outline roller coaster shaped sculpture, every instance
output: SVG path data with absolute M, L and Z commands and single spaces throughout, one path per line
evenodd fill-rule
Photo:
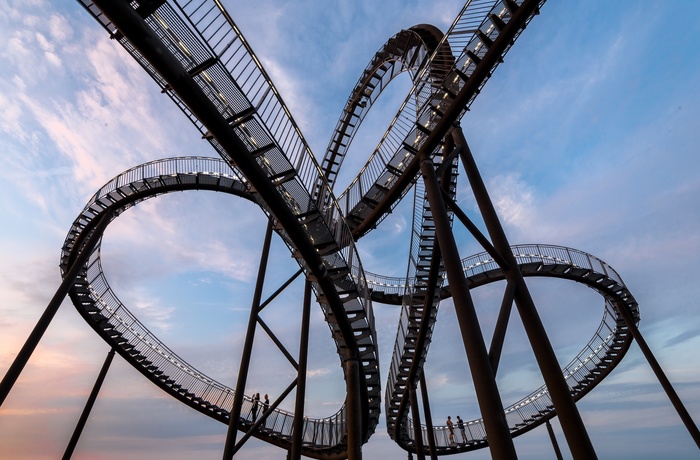
M 386 386 L 385 414 L 389 436 L 402 448 L 423 458 L 427 449 L 431 458 L 488 447 L 494 458 L 516 458 L 512 439 L 558 416 L 574 458 L 596 458 L 575 404 L 615 368 L 628 350 L 639 319 L 637 303 L 616 271 L 600 259 L 575 249 L 546 245 L 509 245 L 458 122 L 544 0 L 474 0 L 466 3 L 446 34 L 431 25 L 418 25 L 394 35 L 374 56 L 351 92 L 322 161 L 318 164 L 275 87 L 219 0 L 147 0 L 141 1 L 79 0 L 83 7 L 136 59 L 218 152 L 222 158 L 186 157 L 158 160 L 132 168 L 106 183 L 89 201 L 71 227 L 62 250 L 60 266 L 68 294 L 81 315 L 114 350 L 162 390 L 192 408 L 229 426 L 223 458 L 232 458 L 250 435 L 289 451 L 289 458 L 356 459 L 378 424 L 381 408 L 379 361 L 371 302 L 401 305 L 401 315 Z M 148 330 L 113 293 L 102 270 L 100 251 L 103 230 L 122 212 L 144 200 L 174 191 L 207 190 L 237 195 L 259 205 L 268 219 L 266 241 L 236 388 L 230 388 L 202 373 L 179 357 Z M 300 349 L 296 380 L 259 417 L 251 416 L 253 401 L 244 395 L 252 338 L 261 305 L 259 296 L 273 230 L 284 242 L 301 268 L 287 283 L 302 274 L 306 280 L 304 310 L 307 317 L 312 290 L 331 330 L 346 380 L 346 402 L 334 415 L 320 419 L 303 416 L 306 363 L 305 348 Z M 466 437 L 458 444 L 452 443 L 446 426 L 434 426 L 430 420 L 423 370 L 440 300 L 453 298 L 482 418 L 465 422 Z M 568 279 L 595 289 L 604 299 L 603 317 L 595 334 L 571 362 L 560 368 L 523 278 L 536 276 Z M 412 188 L 414 192 L 414 210 L 407 278 L 392 278 L 363 271 L 355 243 L 380 223 Z M 373 103 L 396 76 L 407 71 L 414 83 L 402 106 L 362 170 L 342 193 L 335 195 L 334 184 L 347 151 Z M 494 381 L 512 304 L 517 307 L 546 384 L 505 408 Z M 469 289 L 506 279 L 504 297 L 491 348 L 486 350 Z M 455 202 L 458 161 L 461 160 L 490 237 L 483 235 Z M 460 261 L 451 230 L 455 215 L 485 250 Z M 295 387 L 297 396 L 294 413 L 278 408 Z M 420 385 L 427 422 L 422 425 L 415 391 Z M 245 433 L 237 443 L 237 431 Z

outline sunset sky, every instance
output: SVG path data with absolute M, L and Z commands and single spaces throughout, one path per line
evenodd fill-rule
M 519 38 L 461 123 L 511 242 L 556 244 L 586 251 L 606 261 L 620 273 L 640 306 L 641 330 L 696 423 L 700 420 L 700 162 L 700 26 L 700 3 L 690 0 L 606 1 L 549 0 Z M 87 201 L 101 185 L 128 168 L 156 159 L 187 155 L 216 156 L 215 151 L 130 56 L 73 0 L 0 0 L 0 249 L 0 375 L 4 375 L 61 281 L 58 264 L 65 235 Z M 209 192 L 186 192 L 152 199 L 124 213 L 106 230 L 103 246 L 104 269 L 115 292 L 144 324 L 187 361 L 226 384 L 234 387 L 265 227 L 264 215 L 256 206 L 238 198 Z M 426 22 L 446 31 L 463 4 L 459 1 L 224 0 L 224 4 L 271 76 L 317 158 L 321 158 L 352 87 L 376 51 L 397 31 Z M 60 458 L 109 348 L 66 300 L 0 411 L 0 458 L 22 460 Z M 73 459 L 221 459 L 227 427 L 170 399 L 117 355 Z M 599 458 L 609 460 L 694 459 L 699 453 L 635 343 L 620 365 L 577 405 Z M 442 303 L 426 368 L 433 419 L 478 418 L 464 349 L 451 300 Z M 593 290 L 561 281 L 535 280 L 530 285 L 562 366 L 575 356 L 594 333 L 602 315 L 602 300 Z M 346 395 L 336 352 L 319 308 L 313 309 L 307 414 L 317 418 L 335 413 Z M 357 245 L 366 270 L 387 275 L 405 275 L 410 219 L 404 204 Z M 516 314 L 508 334 L 498 382 L 506 406 L 543 384 Z M 367 119 L 339 177 L 341 187 L 359 170 L 407 93 L 408 76 L 392 84 Z M 270 393 L 272 399 L 288 385 L 294 373 L 259 330 L 247 392 Z M 298 282 L 264 312 L 265 320 L 296 355 L 301 311 L 301 286 Z M 375 304 L 383 390 L 396 332 L 398 307 Z M 265 290 L 271 293 L 297 269 L 285 246 L 276 237 Z M 520 459 L 555 458 L 544 426 L 514 440 Z M 389 440 L 383 419 L 363 451 L 365 459 L 406 459 L 406 453 Z M 501 293 L 496 286 L 473 291 L 487 344 Z M 285 458 L 280 449 L 252 439 L 235 458 L 262 460 Z M 458 202 L 478 222 L 477 208 L 461 174 Z M 481 250 L 458 228 L 459 253 L 463 258 Z M 551 422 L 566 458 L 570 458 L 558 420 Z M 486 449 L 456 458 L 487 459 Z M 293 409 L 293 394 L 282 407 Z

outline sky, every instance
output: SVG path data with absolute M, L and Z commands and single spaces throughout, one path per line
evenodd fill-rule
M 641 307 L 640 329 L 696 423 L 700 418 L 700 285 L 696 271 L 700 255 L 700 91 L 700 28 L 691 26 L 700 14 L 700 3 L 689 0 L 605 1 L 550 0 L 526 28 L 461 122 L 511 243 L 544 243 L 573 247 L 600 257 L 619 272 Z M 72 223 L 92 194 L 113 176 L 140 163 L 175 156 L 216 154 L 186 118 L 76 1 L 0 1 L 0 249 L 0 376 L 7 370 L 61 281 L 58 266 L 61 246 Z M 187 361 L 226 384 L 234 386 L 265 226 L 262 212 L 250 202 L 210 192 L 186 192 L 152 199 L 124 213 L 107 228 L 103 244 L 103 267 L 116 294 L 159 338 Z M 317 158 L 321 158 L 348 94 L 377 49 L 399 30 L 425 22 L 446 30 L 462 5 L 459 1 L 260 0 L 252 2 L 226 0 L 224 4 L 276 84 Z M 54 459 L 63 452 L 108 349 L 66 299 L 0 411 L 0 459 Z M 172 400 L 116 356 L 73 459 L 220 459 L 227 427 Z M 620 365 L 577 405 L 600 459 L 697 459 L 697 449 L 635 343 Z M 453 305 L 448 300 L 441 305 L 426 368 L 433 419 L 478 417 Z M 560 362 L 568 363 L 593 335 L 602 315 L 602 300 L 593 290 L 554 279 L 528 282 Z M 333 414 L 344 400 L 344 386 L 337 356 L 319 308 L 313 310 L 306 414 L 317 417 Z M 366 270 L 387 275 L 405 274 L 410 218 L 403 204 L 376 229 L 357 243 Z M 497 380 L 506 406 L 542 384 L 516 315 L 509 329 Z M 397 79 L 380 99 L 363 126 L 339 177 L 341 187 L 358 171 L 406 94 L 408 81 Z M 279 394 L 294 376 L 268 338 L 258 330 L 247 392 Z M 297 350 L 302 286 L 297 282 L 262 313 L 265 320 L 290 350 Z M 382 379 L 386 378 L 398 317 L 398 307 L 375 304 Z M 265 292 L 272 292 L 297 269 L 284 245 L 275 237 Z M 555 458 L 546 431 L 543 426 L 514 440 L 520 459 Z M 502 285 L 472 291 L 488 344 Z M 364 458 L 404 459 L 407 455 L 388 438 L 383 418 L 364 450 Z M 236 458 L 261 460 L 282 458 L 280 449 L 252 439 Z M 459 204 L 478 222 L 474 201 L 460 176 Z M 456 227 L 460 255 L 465 258 L 481 249 Z M 570 457 L 557 419 L 552 424 L 566 459 Z M 457 458 L 489 459 L 488 451 L 477 451 Z M 292 409 L 293 397 L 282 404 Z

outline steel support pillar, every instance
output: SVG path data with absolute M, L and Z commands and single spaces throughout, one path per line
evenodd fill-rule
M 626 305 L 618 304 L 616 306 L 631 333 L 660 383 L 684 424 L 686 428 L 698 447 L 700 449 L 700 431 L 677 394 L 675 390 L 637 327 L 631 314 Z
M 417 460 L 425 460 L 425 455 L 422 436 L 421 421 L 415 385 L 411 383 L 409 385 L 409 397 L 411 409 L 414 435 L 414 440 L 416 452 Z
M 515 291 L 515 283 L 508 281 L 501 306 L 492 338 L 491 345 L 489 351 L 489 357 L 493 370 L 495 376 L 499 365 L 507 328 L 510 317 Z
M 361 448 L 363 443 L 362 422 L 360 378 L 360 364 L 358 358 L 347 358 L 345 362 L 346 376 L 346 399 L 347 421 L 348 460 L 362 460 L 362 454 Z
M 463 270 L 461 262 L 445 205 L 442 197 L 433 162 L 427 154 L 423 154 L 420 163 L 420 169 L 424 180 L 426 191 L 435 223 L 436 235 L 440 246 L 444 264 L 454 300 L 456 314 L 474 383 L 476 395 L 489 441 L 489 449 L 494 459 L 513 459 L 517 457 L 505 417 L 502 403 L 479 324 L 478 319 Z
M 289 456 L 290 460 L 300 460 L 303 437 L 304 426 L 305 394 L 308 351 L 309 339 L 309 332 L 311 297 L 311 283 L 307 280 L 305 284 L 302 317 L 297 374 L 296 396 L 292 435 L 292 446 L 289 452 Z
M 431 460 L 436 460 L 438 459 L 435 442 L 434 429 L 430 407 L 427 386 L 424 373 L 421 372 L 419 380 L 420 389 L 423 403 L 423 408 L 426 425 L 426 429 L 429 452 Z
M 108 353 L 84 408 L 62 458 L 64 460 L 68 460 L 71 458 L 89 416 L 96 400 L 112 361 L 115 353 L 115 351 L 112 347 Z
M 229 423 L 223 456 L 223 460 L 232 460 L 236 443 L 236 439 L 241 413 L 244 398 L 244 394 L 251 357 L 262 293 L 268 260 L 272 234 L 272 221 L 268 220 L 257 278 L 242 355 L 232 409 L 230 413 Z
M 81 246 L 81 250 L 74 259 L 62 282 L 10 367 L 0 385 L 0 408 L 28 361 L 58 310 L 80 270 L 88 259 L 92 250 L 112 218 L 112 214 L 105 212 L 98 219 L 92 232 Z
M 551 441 L 554 449 L 557 460 L 563 460 L 563 457 L 557 441 L 553 430 L 549 420 L 546 420 L 546 427 Z
M 506 279 L 515 285 L 514 299 L 527 335 L 558 416 L 573 457 L 577 460 L 592 460 L 597 458 L 596 454 L 567 384 L 527 286 L 521 273 L 517 268 L 517 263 L 467 143 L 460 127 L 453 131 L 455 142 L 462 145 L 460 153 L 467 176 L 486 226 L 494 246 L 502 255 L 510 267 L 506 272 Z

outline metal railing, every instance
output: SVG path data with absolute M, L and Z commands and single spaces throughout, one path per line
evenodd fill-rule
M 494 40 L 499 34 L 499 28 L 491 18 L 495 16 L 505 23 L 510 19 L 510 10 L 500 1 L 467 1 L 457 17 L 432 56 L 430 62 L 440 58 L 445 49 L 459 50 L 459 54 L 452 68 L 438 78 L 429 63 L 423 67 L 407 97 L 382 138 L 361 171 L 338 198 L 345 215 L 355 215 L 363 219 L 371 210 L 363 201 L 363 197 L 378 201 L 394 184 L 426 140 L 429 133 L 477 67 L 478 63 L 488 50 L 483 40 Z M 498 64 L 497 62 L 479 84 L 479 88 L 460 110 L 460 119 Z M 514 39 L 501 52 L 501 58 L 506 55 Z M 391 207 L 396 206 L 400 200 L 396 200 Z M 515 38 L 521 33 L 521 29 L 516 33 Z
M 235 167 L 237 155 L 251 155 L 276 189 L 279 197 L 298 219 L 297 225 L 303 226 L 311 241 L 327 241 L 335 245 L 334 250 L 320 254 L 326 269 L 348 268 L 352 263 L 358 266 L 358 278 L 348 277 L 335 283 L 338 292 L 354 291 L 354 295 L 344 297 L 342 308 L 354 318 L 350 325 L 353 331 L 371 331 L 362 348 L 363 355 L 372 354 L 372 359 L 362 359 L 362 375 L 379 374 L 372 306 L 351 232 L 329 186 L 322 177 L 319 167 L 280 95 L 230 16 L 217 0 L 193 0 L 159 4 L 152 10 L 133 4 L 148 26 L 199 87 L 203 96 L 211 102 L 220 117 L 228 123 L 247 151 L 243 152 L 229 152 L 219 143 L 162 76 L 89 0 L 79 0 L 88 11 L 118 40 L 190 119 L 226 162 Z M 372 430 L 379 419 L 379 389 L 372 385 L 369 393 Z M 332 331 L 337 320 L 327 304 L 321 303 Z M 277 229 L 278 233 L 293 252 L 296 248 L 285 229 Z M 312 215 L 318 216 L 320 225 L 306 226 L 305 219 Z M 335 335 L 339 350 L 347 345 L 343 341 L 353 338 Z M 260 198 L 257 203 L 271 216 L 275 213 Z M 320 188 L 324 200 L 318 204 L 312 197 Z M 313 282 L 317 294 L 323 294 L 319 284 Z
M 585 252 L 566 247 L 549 245 L 514 245 L 512 250 L 524 276 L 557 276 L 587 284 L 603 295 L 605 302 L 603 317 L 594 335 L 578 354 L 563 368 L 562 372 L 574 398 L 578 399 L 591 389 L 616 366 L 626 352 L 632 339 L 617 310 L 619 302 L 630 310 L 638 322 L 639 316 L 637 303 L 626 288 L 619 274 L 604 261 Z M 553 414 L 554 408 L 547 388 L 543 385 L 504 410 L 507 422 L 514 436 L 526 431 L 530 425 L 541 423 Z M 463 451 L 477 448 L 487 440 L 482 419 L 464 421 L 467 435 L 466 441 L 458 441 L 461 435 L 455 426 L 455 444 L 450 443 L 448 426 L 434 426 L 434 434 L 437 447 L 450 448 L 460 444 Z M 489 254 L 484 252 L 462 259 L 465 275 L 471 283 L 483 284 L 487 280 L 503 279 L 503 271 Z M 391 367 L 397 371 L 402 363 L 396 353 L 392 358 Z M 413 429 L 407 429 L 406 433 L 413 441 Z M 427 435 L 423 426 L 424 440 L 427 444 Z M 400 326 L 408 326 L 408 321 L 402 321 Z
M 162 388 L 201 411 L 220 420 L 226 420 L 233 403 L 234 390 L 214 380 L 185 361 L 164 344 L 137 319 L 119 299 L 110 287 L 102 269 L 100 256 L 101 240 L 91 251 L 90 257 L 71 292 L 76 307 L 82 310 L 95 328 L 125 354 L 147 375 Z M 205 157 L 191 157 L 159 160 L 132 168 L 109 181 L 91 198 L 71 228 L 63 248 L 61 269 L 65 274 L 70 256 L 81 236 L 91 222 L 105 212 L 113 213 L 111 218 L 141 201 L 177 189 L 172 186 L 177 183 L 203 183 L 207 181 L 225 181 L 220 188 L 229 188 L 234 193 L 245 196 L 245 186 L 227 164 L 220 159 Z M 303 438 L 318 448 L 331 447 L 343 442 L 345 434 L 345 406 L 332 415 L 324 418 L 305 417 Z M 290 439 L 294 414 L 276 408 L 267 418 L 260 430 L 267 435 Z M 252 400 L 245 395 L 242 417 L 244 423 L 253 424 Z M 139 191 L 143 192 L 138 199 L 133 199 L 133 194 Z

